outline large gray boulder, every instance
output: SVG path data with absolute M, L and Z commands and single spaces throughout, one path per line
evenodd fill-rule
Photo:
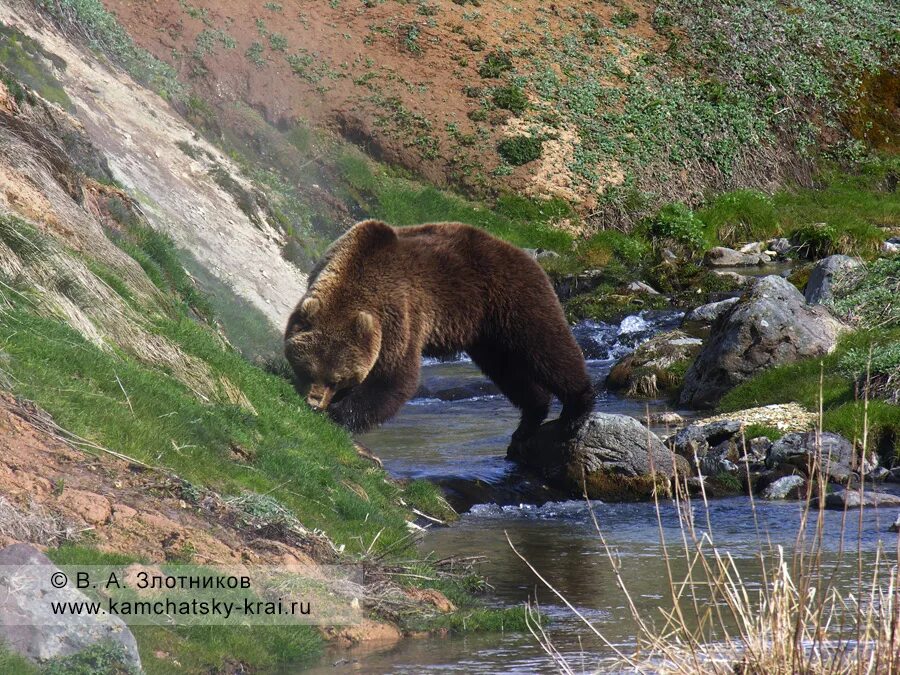
M 607 379 L 607 385 L 611 390 L 624 391 L 626 396 L 655 398 L 664 393 L 673 393 L 680 387 L 688 364 L 698 353 L 703 342 L 699 339 L 694 338 L 679 330 L 659 334 L 637 347 L 635 351 L 619 360 L 612 368 Z
M 702 408 L 713 407 L 728 390 L 765 369 L 831 353 L 844 326 L 823 307 L 807 305 L 798 290 L 782 277 L 772 275 L 763 277 L 731 308 L 712 325 L 709 336 L 700 353 L 687 372 L 680 400 L 681 405 Z
M 833 297 L 833 286 L 835 279 L 850 273 L 862 266 L 860 261 L 845 255 L 832 255 L 817 262 L 811 272 L 805 290 L 805 299 L 808 304 L 820 304 L 830 301 Z
M 900 507 L 900 496 L 888 493 L 869 491 L 861 493 L 857 490 L 842 490 L 825 496 L 825 508 L 833 510 L 856 509 L 864 507 Z M 813 506 L 818 506 L 818 499 L 813 499 Z
M 62 589 L 55 589 L 50 583 L 54 573 L 61 571 L 46 556 L 30 545 L 17 543 L 0 550 L 0 642 L 12 651 L 38 663 L 79 653 L 98 643 L 115 643 L 122 646 L 126 664 L 140 671 L 141 663 L 136 642 L 130 630 L 120 618 L 108 614 L 69 616 L 54 615 L 50 602 L 84 602 L 90 599 L 72 586 L 72 581 Z
M 711 323 L 725 313 L 732 306 L 738 302 L 739 298 L 734 297 L 696 307 L 685 315 L 684 322 L 692 322 Z
M 853 475 L 868 474 L 878 468 L 878 455 L 872 454 L 863 461 L 851 442 L 839 434 L 828 432 L 811 432 L 787 434 L 773 444 L 769 450 L 766 459 L 766 465 L 770 468 L 788 465 L 806 473 L 813 458 L 818 455 L 822 471 L 826 473 L 829 480 L 845 484 Z
M 534 437 L 510 447 L 507 457 L 528 467 L 540 471 L 553 485 L 566 491 L 574 497 L 580 497 L 586 488 L 589 497 L 609 501 L 634 501 L 651 498 L 655 487 L 668 494 L 676 466 L 681 475 L 689 475 L 690 467 L 684 459 L 676 456 L 655 435 L 634 418 L 624 415 L 601 413 L 592 413 L 571 436 L 564 436 L 557 422 L 545 423 Z

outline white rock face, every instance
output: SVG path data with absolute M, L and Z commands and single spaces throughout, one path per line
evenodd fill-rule
M 69 584 L 59 590 L 50 584 L 54 574 L 61 571 L 43 554 L 28 544 L 15 544 L 0 550 L 0 641 L 17 653 L 37 662 L 73 655 L 101 642 L 111 642 L 121 645 L 124 656 L 130 666 L 141 672 L 141 662 L 135 638 L 125 623 L 119 617 L 105 613 L 94 615 L 64 616 L 53 614 L 51 602 L 87 602 L 89 598 Z M 37 571 L 46 566 L 46 572 Z
M 178 247 L 190 252 L 215 278 L 263 313 L 280 333 L 289 314 L 306 287 L 306 276 L 281 255 L 282 234 L 265 225 L 257 226 L 238 207 L 233 197 L 220 188 L 206 170 L 179 148 L 179 142 L 199 147 L 240 181 L 240 170 L 216 148 L 197 136 L 161 97 L 132 81 L 126 74 L 109 70 L 93 56 L 82 52 L 45 23 L 34 25 L 7 4 L 0 4 L 0 22 L 16 27 L 37 42 L 48 52 L 64 59 L 68 66 L 58 76 L 77 109 L 77 115 L 94 144 L 104 152 L 116 179 L 138 198 L 151 226 L 170 235 Z M 261 269 L 266 270 L 268 277 L 259 274 Z

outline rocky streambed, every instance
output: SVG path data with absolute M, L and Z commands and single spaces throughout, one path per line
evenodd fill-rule
M 871 452 L 864 457 L 850 441 L 835 434 L 814 432 L 817 415 L 797 404 L 774 405 L 715 415 L 701 408 L 714 406 L 724 392 L 762 369 L 828 353 L 845 327 L 820 304 L 829 298 L 832 277 L 851 262 L 831 258 L 816 265 L 805 295 L 784 279 L 788 266 L 773 271 L 762 265 L 720 271 L 743 276 L 739 293 L 690 311 L 644 311 L 614 323 L 582 322 L 573 327 L 600 393 L 592 416 L 571 439 L 559 441 L 551 421 L 524 447 L 506 448 L 518 413 L 467 360 L 425 363 L 420 394 L 393 421 L 362 439 L 396 476 L 427 479 L 439 484 L 462 515 L 457 524 L 430 527 L 420 546 L 437 556 L 482 556 L 494 603 L 509 605 L 535 598 L 552 621 L 548 634 L 555 648 L 575 669 L 608 671 L 616 659 L 610 646 L 600 642 L 514 552 L 510 544 L 619 650 L 635 648 L 633 622 L 588 508 L 592 509 L 640 615 L 653 618 L 670 606 L 662 541 L 680 541 L 679 518 L 672 500 L 662 498 L 658 514 L 650 497 L 655 486 L 665 496 L 676 471 L 691 493 L 711 497 L 707 505 L 698 495 L 691 507 L 693 522 L 711 527 L 718 546 L 728 551 L 748 588 L 763 582 L 759 552 L 794 548 L 806 496 L 815 485 L 808 474 L 811 460 L 820 460 L 827 485 L 821 553 L 826 564 L 834 563 L 835 583 L 853 582 L 857 556 L 841 557 L 842 540 L 858 542 L 858 554 L 869 564 L 894 521 L 900 496 L 894 477 Z M 316 672 L 353 668 L 361 672 L 544 672 L 555 666 L 531 634 L 507 634 L 406 641 L 383 649 L 370 645 L 362 651 L 331 651 Z M 867 484 L 863 517 L 845 518 L 844 509 L 859 507 L 859 481 Z M 591 508 L 579 495 L 585 487 L 593 500 Z M 673 564 L 676 578 L 685 572 L 677 559 Z

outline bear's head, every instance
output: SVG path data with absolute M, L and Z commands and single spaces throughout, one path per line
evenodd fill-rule
M 301 302 L 290 317 L 285 336 L 285 356 L 292 367 L 297 380 L 298 391 L 308 390 L 307 401 L 314 409 L 325 409 L 332 401 L 340 398 L 366 378 L 377 360 L 381 346 L 381 328 L 378 319 L 369 312 L 344 308 L 328 311 L 317 297 L 309 296 Z

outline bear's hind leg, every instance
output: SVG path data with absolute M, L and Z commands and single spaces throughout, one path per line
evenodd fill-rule
M 571 393 L 566 393 L 561 400 L 563 405 L 559 420 L 565 435 L 571 436 L 584 421 L 593 409 L 596 396 L 596 392 L 592 384 L 588 381 L 580 388 Z
M 519 443 L 534 434 L 549 414 L 551 395 L 549 391 L 532 380 L 521 364 L 514 364 L 507 354 L 499 350 L 485 347 L 473 347 L 468 352 L 474 363 L 493 381 L 508 400 L 522 412 L 520 422 L 512 437 L 513 443 Z
M 521 403 L 517 403 L 510 395 L 510 400 L 522 411 L 519 425 L 512 435 L 512 443 L 519 443 L 534 435 L 548 415 L 551 401 L 551 396 L 549 392 L 538 385 L 531 383 L 523 384 L 521 388 L 516 390 L 516 397 Z

